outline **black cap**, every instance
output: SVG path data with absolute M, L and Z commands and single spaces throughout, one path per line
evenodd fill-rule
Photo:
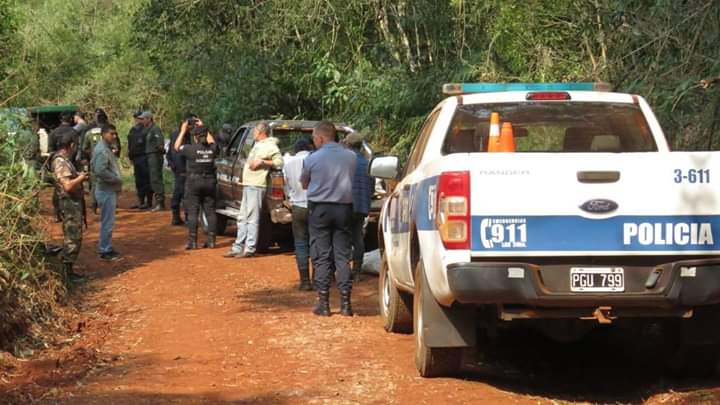
M 77 131 L 70 127 L 59 127 L 58 129 L 56 145 L 58 148 L 67 147 L 72 143 L 77 141 L 78 135 Z
M 101 108 L 96 108 L 95 111 L 96 114 L 100 114 L 107 115 L 105 111 Z
M 312 151 L 313 149 L 313 144 L 311 140 L 303 137 L 299 139 L 294 143 L 293 148 L 294 153 L 296 153 L 300 151 Z

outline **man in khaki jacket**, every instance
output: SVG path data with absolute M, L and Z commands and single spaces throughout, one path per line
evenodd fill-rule
M 237 219 L 237 237 L 231 248 L 224 256 L 229 257 L 251 257 L 255 255 L 256 247 L 258 238 L 259 224 L 263 200 L 267 185 L 267 177 L 270 169 L 280 170 L 283 165 L 283 160 L 277 144 L 277 138 L 269 137 L 269 125 L 265 122 L 261 122 L 253 129 L 253 138 L 256 142 L 249 154 L 244 167 L 242 176 L 243 194 L 241 204 L 240 213 Z

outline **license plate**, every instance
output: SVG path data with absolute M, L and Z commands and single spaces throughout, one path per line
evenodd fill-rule
M 625 287 L 624 282 L 624 272 L 623 268 L 617 267 L 595 267 L 591 268 L 577 267 L 570 268 L 570 284 L 572 292 L 623 292 Z

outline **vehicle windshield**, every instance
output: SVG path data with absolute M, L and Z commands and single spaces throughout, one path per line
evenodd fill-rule
M 446 154 L 457 153 L 486 152 L 488 143 L 491 113 L 495 112 L 499 113 L 501 123 L 510 122 L 513 128 L 516 152 L 649 152 L 657 150 L 652 134 L 638 105 L 623 103 L 563 102 L 523 102 L 519 103 L 478 104 L 462 105 L 458 107 L 446 136 L 442 151 Z
M 278 139 L 278 146 L 282 154 L 293 154 L 293 147 L 296 141 L 302 138 L 307 138 L 312 144 L 312 130 L 286 129 L 273 128 L 271 135 L 272 136 Z M 342 131 L 337 131 L 338 141 L 343 139 L 346 135 L 346 133 Z M 252 138 L 249 138 L 246 143 L 247 146 L 252 146 L 253 142 Z

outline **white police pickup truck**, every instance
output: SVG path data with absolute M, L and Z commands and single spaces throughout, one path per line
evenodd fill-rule
M 712 152 L 670 152 L 660 125 L 644 98 L 634 95 L 600 91 L 591 83 L 537 84 L 446 84 L 446 93 L 453 94 L 431 110 L 402 169 L 396 156 L 375 157 L 370 165 L 370 175 L 399 181 L 381 210 L 379 236 L 383 259 L 379 278 L 381 312 L 386 331 L 416 333 L 416 365 L 422 377 L 448 375 L 461 368 L 463 349 L 476 346 L 477 335 L 522 322 L 535 325 L 548 336 L 566 341 L 580 338 L 596 325 L 629 322 L 634 326 L 661 325 L 665 338 L 677 343 L 672 351 L 658 353 L 680 370 L 712 370 L 718 360 L 720 330 L 720 154 Z

